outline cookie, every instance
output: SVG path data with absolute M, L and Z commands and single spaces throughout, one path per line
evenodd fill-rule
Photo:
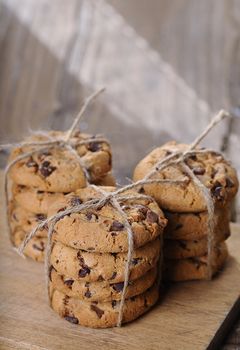
M 204 237 L 208 234 L 208 211 L 197 213 L 172 213 L 166 210 L 164 213 L 168 220 L 168 224 L 165 229 L 164 233 L 164 237 L 168 239 L 179 240 L 193 240 L 200 239 Z M 215 210 L 214 218 L 215 224 L 215 229 L 216 233 L 221 232 L 227 236 L 230 234 L 230 227 L 229 223 L 230 219 L 230 211 L 228 207 L 220 208 Z
M 27 186 L 13 184 L 12 189 L 12 193 L 13 197 L 17 204 L 26 210 L 33 213 L 47 215 L 49 208 L 55 203 L 64 199 L 64 193 L 56 192 L 48 192 L 39 190 L 36 188 L 27 187 Z
M 105 328 L 117 326 L 119 311 L 119 305 L 120 301 L 113 300 L 110 302 L 89 302 L 83 301 L 77 298 L 70 297 L 57 290 L 52 290 L 51 286 L 50 284 L 51 292 L 51 299 L 50 303 L 53 310 L 66 320 L 74 324 L 79 324 L 83 326 L 95 328 Z M 124 323 L 132 321 L 149 310 L 158 300 L 158 287 L 155 285 L 144 293 L 134 297 L 125 300 L 125 303 L 123 309 L 123 317 L 122 322 Z
M 23 208 L 12 201 L 9 204 L 9 220 L 11 231 L 16 231 L 14 230 L 19 229 L 25 231 L 25 234 L 30 233 L 39 223 L 47 218 L 47 216 L 46 215 L 41 213 L 35 214 L 27 211 Z M 47 233 L 48 229 L 47 227 L 37 231 L 36 236 L 39 237 L 47 237 Z
M 128 235 L 124 225 L 123 217 L 109 204 L 107 204 L 98 210 L 91 209 L 78 213 L 69 214 L 58 221 L 55 226 L 54 231 L 54 239 L 74 248 L 93 252 L 93 251 L 106 253 L 108 252 L 115 253 L 128 251 Z M 162 233 L 167 221 L 156 203 L 153 199 L 142 199 L 140 200 L 130 200 L 124 203 L 123 210 L 127 216 L 133 232 L 134 247 L 137 248 L 142 246 L 149 242 L 154 240 Z M 90 187 L 89 188 L 81 189 L 75 192 L 65 196 L 64 200 L 56 203 L 49 211 L 50 216 L 73 205 L 83 203 L 87 200 L 102 196 L 94 189 Z M 115 188 L 104 187 L 105 191 L 110 191 Z M 132 191 L 127 193 L 133 195 L 137 193 Z
M 208 275 L 207 255 L 203 255 L 203 256 L 177 260 L 172 259 L 172 260 L 169 259 L 165 260 L 165 265 L 164 278 L 168 280 L 175 281 L 179 281 L 198 280 L 207 279 Z M 212 268 L 213 274 L 214 276 L 218 271 L 222 269 L 226 261 L 228 256 L 228 252 L 226 243 L 222 243 L 215 247 L 213 262 Z
M 122 282 L 124 280 L 124 276 L 126 265 L 127 253 L 91 253 L 71 248 L 66 246 L 59 242 L 55 242 L 53 246 L 50 260 L 52 265 L 59 274 L 67 276 L 72 279 L 85 282 L 108 281 L 112 283 Z M 129 279 L 134 280 L 145 274 L 148 271 L 155 266 L 159 258 L 160 250 L 160 240 L 158 239 L 140 248 L 136 249 L 133 253 L 131 262 Z
M 211 152 L 204 153 L 190 156 L 186 159 L 186 162 L 193 172 L 198 178 L 210 191 L 215 204 L 217 206 L 223 207 L 231 201 L 237 192 L 238 188 L 238 181 L 235 169 L 221 156 L 217 155 Z M 182 184 L 166 183 L 151 184 L 145 185 L 140 190 L 154 197 L 162 209 L 165 209 L 174 212 L 197 212 L 206 211 L 206 204 L 201 192 L 191 179 L 186 183 Z M 144 178 L 160 160 L 177 151 L 186 151 L 189 145 L 183 144 L 178 144 L 174 141 L 166 144 L 154 150 L 138 163 L 135 169 L 133 177 L 134 182 Z M 179 180 L 187 176 L 184 170 L 178 165 L 172 165 L 167 168 L 157 173 L 153 178 Z
M 195 240 L 169 240 L 167 238 L 164 242 L 164 255 L 166 258 L 173 259 L 181 259 L 190 257 L 194 257 L 201 256 L 207 253 L 208 249 L 208 236 L 203 237 L 203 238 Z M 216 232 L 215 235 L 215 242 L 219 243 L 225 240 L 229 237 L 230 233 L 224 231 L 222 232 Z
M 14 184 L 13 182 L 12 187 L 12 195 L 15 201 L 22 207 L 28 211 L 37 214 L 41 213 L 43 214 L 47 214 L 49 209 L 54 203 L 59 202 L 63 200 L 66 193 L 58 192 L 52 192 L 42 191 L 37 188 Z M 95 183 L 96 185 L 103 186 L 115 186 L 115 179 L 111 173 L 110 173 Z
M 34 260 L 39 262 L 43 262 L 44 260 L 46 244 L 47 244 L 47 238 L 39 237 L 33 237 L 29 243 L 27 245 L 24 251 L 24 255 Z M 15 247 L 19 247 L 22 242 L 22 241 L 26 234 L 27 233 L 18 228 L 18 230 L 14 231 L 11 237 L 12 242 Z
M 110 283 L 106 281 L 90 282 L 83 282 L 75 280 L 59 274 L 57 272 L 52 266 L 50 269 L 50 279 L 52 283 L 52 288 L 57 290 L 61 292 L 70 297 L 74 297 L 90 302 L 101 301 L 103 302 L 115 300 L 120 300 L 121 298 L 124 282 Z M 151 287 L 154 283 L 156 279 L 157 275 L 157 267 L 155 267 L 139 278 L 135 280 L 129 281 L 126 293 L 126 298 L 130 298 L 137 295 L 141 294 Z
M 50 148 L 45 151 L 38 151 L 31 156 L 18 162 L 11 168 L 10 173 L 11 178 L 16 184 L 38 188 L 38 190 L 54 192 L 71 192 L 86 185 L 86 181 L 84 172 L 78 158 L 67 149 L 58 147 Z M 86 139 L 89 135 L 87 135 L 76 132 L 71 141 L 81 159 L 81 164 L 84 164 L 84 168 L 88 171 L 90 179 L 93 182 L 102 178 L 111 170 L 111 153 L 108 144 L 104 142 L 93 142 L 83 145 L 78 145 L 78 143 Z M 29 141 L 44 141 L 48 140 L 52 137 L 64 137 L 66 133 L 58 132 L 50 132 L 45 135 L 34 135 L 26 140 Z M 12 160 L 26 152 L 32 151 L 35 148 L 31 146 L 24 146 L 13 150 L 9 159 Z

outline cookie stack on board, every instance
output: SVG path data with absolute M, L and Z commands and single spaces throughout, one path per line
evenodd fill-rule
M 187 182 L 182 184 L 170 183 L 152 184 L 144 185 L 141 191 L 149 195 L 153 196 L 163 210 L 168 220 L 168 224 L 164 236 L 165 277 L 170 280 L 177 281 L 204 279 L 208 277 L 208 215 L 206 203 L 199 188 L 190 178 Z M 214 233 L 214 244 L 212 264 L 211 268 L 214 274 L 222 268 L 227 257 L 227 247 L 225 241 L 230 234 L 229 221 L 229 211 L 231 203 L 238 189 L 238 181 L 236 172 L 229 163 L 222 156 L 212 152 L 208 152 L 189 155 L 186 160 L 187 165 L 189 166 L 194 174 L 210 191 L 214 204 L 214 218 L 215 222 Z M 154 150 L 141 161 L 135 169 L 133 178 L 136 181 L 144 178 L 159 161 L 177 151 L 186 151 L 188 146 L 184 144 L 178 144 L 175 142 L 170 142 Z M 154 178 L 177 180 L 189 175 L 178 165 L 172 165 L 157 173 Z
M 125 228 L 123 219 L 120 213 L 109 204 L 105 204 L 99 209 L 85 209 L 79 213 L 73 213 L 63 217 L 55 224 L 51 250 L 49 278 L 50 283 L 49 290 L 51 307 L 69 322 L 95 328 L 103 328 L 116 326 L 118 321 L 119 309 L 124 283 L 128 249 L 128 234 Z M 161 248 L 161 236 L 167 221 L 155 201 L 150 198 L 138 200 L 134 199 L 123 202 L 122 208 L 128 219 L 133 233 L 134 249 L 130 265 L 130 274 L 123 311 L 123 322 L 127 322 L 135 319 L 154 305 L 158 298 L 158 286 L 157 282 L 158 270 Z M 49 213 L 53 215 L 77 204 L 81 204 L 93 198 L 101 198 L 102 194 L 94 188 L 88 187 L 67 195 L 52 206 Z M 104 191 L 114 191 L 113 187 L 104 187 Z M 131 191 L 131 195 L 138 194 Z
M 109 145 L 105 142 L 94 141 L 84 144 L 79 145 L 78 143 L 93 137 L 76 131 L 70 140 L 80 158 L 82 166 L 80 164 L 75 154 L 64 148 L 56 147 L 50 147 L 36 152 L 30 156 L 19 161 L 10 169 L 11 189 L 11 199 L 8 210 L 9 214 L 9 222 L 11 230 L 11 241 L 17 248 L 21 243 L 26 235 L 40 222 L 47 218 L 48 210 L 53 203 L 61 200 L 65 194 L 86 186 L 86 178 L 85 176 L 86 170 L 89 175 L 90 182 L 95 183 L 99 185 L 103 184 L 114 185 L 114 180 L 111 174 L 111 151 Z M 24 253 L 33 259 L 39 261 L 43 261 L 47 237 L 47 226 L 44 230 L 39 230 L 26 247 Z M 31 142 L 35 141 L 40 142 L 50 140 L 53 138 L 63 138 L 65 133 L 52 131 L 46 134 L 36 135 L 30 137 L 25 140 Z M 25 153 L 36 149 L 36 147 L 26 146 L 14 149 L 10 157 L 10 161 Z

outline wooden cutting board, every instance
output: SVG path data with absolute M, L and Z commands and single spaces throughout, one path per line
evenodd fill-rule
M 2 211 L 0 250 L 0 296 L 1 300 L 0 315 L 0 349 L 52 349 L 56 350 L 65 349 L 70 350 L 74 349 L 91 350 L 98 349 L 105 350 L 110 349 L 121 350 L 131 349 L 192 350 L 215 349 L 219 349 L 219 345 L 228 330 L 232 325 L 240 308 L 239 292 L 240 288 L 240 226 L 232 225 L 232 235 L 228 242 L 231 255 L 224 271 L 211 282 L 192 282 L 175 284 L 169 287 L 160 304 L 147 314 L 136 321 L 121 328 L 98 330 L 91 329 L 71 324 L 62 319 L 48 307 L 45 290 L 43 265 L 18 256 L 12 248 L 8 240 L 3 212 Z

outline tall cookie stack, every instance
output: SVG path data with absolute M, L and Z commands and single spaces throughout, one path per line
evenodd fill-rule
M 72 153 L 68 149 L 61 147 L 55 145 L 35 152 L 30 156 L 19 161 L 12 166 L 10 170 L 11 188 L 11 200 L 9 204 L 8 212 L 9 222 L 11 230 L 11 241 L 17 248 L 21 243 L 26 235 L 41 221 L 46 219 L 49 207 L 55 202 L 61 200 L 65 194 L 86 186 L 86 174 L 88 174 L 88 180 L 93 183 L 114 185 L 114 180 L 111 174 L 111 150 L 107 142 L 94 141 L 94 136 L 83 134 L 78 131 L 73 134 L 70 141 L 76 153 Z M 43 261 L 47 237 L 47 227 L 42 230 L 39 230 L 37 234 L 30 242 L 27 246 L 24 253 L 33 259 L 39 261 Z M 42 142 L 64 137 L 66 133 L 52 131 L 42 135 L 35 135 L 27 139 L 28 142 Z M 10 157 L 10 162 L 27 152 L 38 149 L 28 145 L 14 149 Z M 86 142 L 84 145 L 82 141 Z
M 53 233 L 49 275 L 50 281 L 50 304 L 56 312 L 70 322 L 96 328 L 112 327 L 117 325 L 120 308 L 120 303 L 124 286 L 128 248 L 128 233 L 125 227 L 123 217 L 111 204 L 107 203 L 97 209 L 85 209 L 79 212 L 68 214 L 56 222 Z M 130 264 L 130 275 L 125 297 L 125 301 L 122 311 L 122 322 L 129 322 L 147 311 L 157 301 L 158 293 L 157 275 L 161 248 L 160 238 L 166 223 L 166 219 L 154 199 L 129 199 L 122 204 L 122 209 L 127 217 L 133 234 L 134 248 Z M 101 198 L 101 193 L 94 188 L 88 187 L 67 195 L 50 209 L 51 216 L 77 204 L 85 203 L 91 199 Z M 105 187 L 104 191 L 111 191 L 115 188 Z M 138 194 L 132 190 L 131 194 Z
M 212 199 L 214 203 L 214 225 L 212 241 L 209 241 L 209 216 L 205 199 L 200 188 L 186 170 L 179 164 L 173 164 L 158 172 L 154 178 L 176 180 L 185 177 L 189 178 L 185 184 L 167 183 L 149 184 L 144 186 L 141 191 L 149 195 L 152 195 L 164 211 L 168 221 L 168 225 L 164 237 L 165 275 L 168 280 L 179 281 L 199 279 L 206 279 L 208 276 L 209 266 L 208 254 L 209 244 L 213 245 L 211 264 L 210 268 L 213 274 L 222 268 L 227 257 L 227 248 L 225 241 L 230 234 L 229 221 L 229 208 L 233 198 L 237 192 L 238 188 L 238 182 L 236 172 L 228 162 L 220 155 L 210 151 L 204 152 L 188 154 L 185 160 L 186 165 L 202 184 L 210 191 Z M 170 142 L 154 150 L 141 161 L 134 170 L 134 181 L 144 178 L 157 163 L 162 159 L 169 156 L 175 152 L 183 152 L 187 150 L 188 146 L 184 144 L 178 144 L 175 142 Z

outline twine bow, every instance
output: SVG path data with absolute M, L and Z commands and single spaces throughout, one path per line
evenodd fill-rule
M 123 203 L 130 200 L 146 199 L 151 197 L 141 194 L 133 194 L 124 195 L 125 192 L 134 189 L 136 189 L 144 185 L 156 183 L 181 184 L 187 183 L 192 180 L 196 186 L 201 192 L 207 208 L 208 214 L 208 276 L 210 280 L 212 276 L 212 253 L 214 246 L 214 202 L 212 198 L 210 190 L 206 187 L 202 183 L 193 172 L 186 162 L 187 158 L 193 155 L 212 152 L 211 153 L 222 156 L 221 153 L 206 149 L 195 149 L 198 145 L 215 126 L 225 118 L 231 115 L 222 109 L 212 120 L 205 130 L 203 131 L 185 151 L 176 151 L 160 160 L 143 179 L 123 187 L 113 192 L 106 192 L 99 188 L 92 185 L 101 195 L 101 198 L 92 199 L 82 204 L 71 207 L 54 215 L 43 221 L 32 230 L 28 236 L 24 240 L 18 250 L 19 254 L 23 254 L 24 249 L 28 243 L 38 230 L 48 225 L 48 241 L 46 249 L 45 268 L 46 266 L 47 288 L 49 293 L 49 279 L 50 257 L 52 246 L 52 236 L 56 222 L 65 216 L 74 213 L 79 213 L 89 209 L 96 209 L 100 208 L 108 203 L 114 207 L 123 219 L 124 225 L 128 235 L 128 250 L 124 274 L 124 284 L 119 307 L 117 326 L 121 326 L 122 321 L 127 288 L 129 281 L 131 262 L 134 247 L 133 242 L 133 234 L 131 226 L 125 213 L 122 207 Z M 187 175 L 183 178 L 175 180 L 167 179 L 154 179 L 152 177 L 166 168 L 173 165 L 179 165 Z M 160 258 L 160 266 L 162 260 Z

